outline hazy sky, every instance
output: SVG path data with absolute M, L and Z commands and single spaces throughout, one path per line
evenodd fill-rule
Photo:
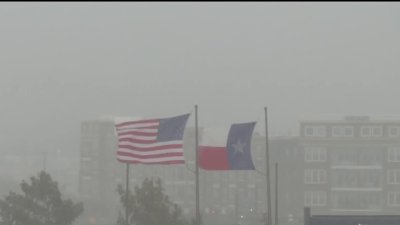
M 299 120 L 317 115 L 400 115 L 400 49 L 400 3 L 267 3 L 134 3 L 36 3 L 20 2 L 16 3 L 0 3 L 0 149 L 15 149 L 24 148 L 42 151 L 59 148 L 63 151 L 79 152 L 80 121 L 106 115 L 154 117 L 171 116 L 193 111 L 194 104 L 199 104 L 199 123 L 203 126 L 228 126 L 234 122 L 258 121 L 257 130 L 263 130 L 264 106 L 268 107 L 270 133 L 286 132 L 297 128 Z M 188 125 L 195 124 L 193 115 Z

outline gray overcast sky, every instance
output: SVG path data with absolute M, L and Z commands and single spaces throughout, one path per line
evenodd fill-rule
M 267 3 L 97 3 L 20 3 L 0 3 L 0 134 L 0 148 L 5 149 L 25 148 L 43 151 L 58 148 L 67 151 L 79 152 L 80 121 L 104 115 L 155 117 L 170 116 L 192 111 L 195 104 L 199 105 L 200 126 L 227 126 L 231 123 L 257 120 L 259 131 L 263 126 L 263 106 L 269 107 L 270 132 L 285 132 L 297 128 L 298 120 L 309 115 L 400 115 L 400 103 L 396 100 L 400 93 L 400 3 Z M 189 126 L 194 124 L 192 115 Z

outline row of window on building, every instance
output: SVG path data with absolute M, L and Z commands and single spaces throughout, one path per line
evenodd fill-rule
M 349 192 L 345 193 L 332 193 L 332 200 L 333 208 L 356 208 L 360 209 L 365 208 L 380 208 L 381 202 L 381 198 L 380 193 L 354 193 Z M 305 206 L 315 206 L 319 207 L 323 206 L 327 206 L 327 192 L 323 191 L 305 191 L 304 194 L 304 202 Z M 386 202 L 387 206 L 391 206 L 400 207 L 400 191 L 388 191 L 386 197 Z
M 362 170 L 356 171 L 352 170 L 346 171 L 338 171 L 332 172 L 332 178 L 333 186 L 344 187 L 340 184 L 348 185 L 345 187 L 358 187 L 360 188 L 379 187 L 382 181 L 380 175 L 380 171 L 370 171 Z M 306 169 L 304 172 L 304 184 L 327 184 L 327 170 L 323 169 Z M 390 169 L 386 171 L 387 173 L 387 184 L 400 184 L 400 169 Z
M 347 161 L 351 160 L 355 162 L 358 161 L 362 162 L 366 164 L 371 163 L 380 164 L 379 162 L 382 156 L 382 153 L 375 151 L 369 151 L 363 150 L 361 153 L 355 150 L 345 149 L 343 150 L 336 150 L 334 155 L 333 160 L 339 161 Z M 304 147 L 304 157 L 305 162 L 327 162 L 327 149 L 324 147 L 319 147 L 313 146 L 315 147 Z M 400 147 L 388 147 L 387 150 L 387 162 L 400 162 Z
M 309 137 L 326 137 L 328 132 L 328 127 L 321 125 L 309 125 L 304 127 L 304 136 Z M 384 127 L 376 125 L 377 126 L 360 126 L 359 131 L 360 137 L 382 137 L 384 133 Z M 350 126 L 333 126 L 329 128 L 331 132 L 330 132 L 332 137 L 354 137 L 355 132 L 354 131 L 356 127 Z M 386 128 L 387 130 L 387 136 L 392 137 L 400 137 L 400 126 L 390 126 Z

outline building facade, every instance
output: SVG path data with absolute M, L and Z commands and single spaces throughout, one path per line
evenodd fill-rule
M 395 215 L 400 213 L 400 121 L 371 120 L 367 117 L 347 117 L 340 120 L 322 120 L 300 121 L 299 135 L 294 137 L 270 137 L 268 142 L 270 155 L 271 202 L 273 221 L 276 213 L 275 200 L 277 200 L 278 216 L 279 224 L 303 224 L 303 207 L 310 207 L 313 214 L 334 215 L 359 215 L 382 214 Z M 126 166 L 116 160 L 117 143 L 114 128 L 114 120 L 92 120 L 82 122 L 81 132 L 79 187 L 81 197 L 85 204 L 85 220 L 94 218 L 111 224 L 115 222 L 121 207 L 116 189 L 118 185 L 125 185 Z M 254 218 L 254 224 L 259 224 L 267 210 L 265 136 L 255 133 L 252 142 L 252 156 L 256 171 L 213 171 L 199 170 L 200 186 L 200 205 L 204 220 L 210 224 L 235 222 L 243 218 Z M 130 164 L 130 188 L 140 185 L 144 178 L 161 178 L 166 192 L 172 201 L 180 205 L 188 217 L 195 217 L 195 128 L 186 127 L 184 137 L 184 151 L 186 164 L 170 166 Z M 204 130 L 199 129 L 200 144 Z M 275 177 L 275 165 L 279 167 Z M 278 177 L 278 189 L 274 188 Z
M 123 182 L 125 167 L 116 161 L 116 145 L 117 141 L 114 130 L 114 120 L 110 119 L 97 119 L 81 122 L 80 151 L 79 184 L 79 191 L 80 197 L 84 204 L 84 215 L 79 219 L 83 220 L 82 224 L 87 224 L 87 221 L 96 221 L 95 224 L 111 224 L 116 221 L 118 214 L 118 206 L 119 198 L 117 192 L 117 186 Z
M 349 215 L 360 214 L 399 214 L 400 204 L 400 121 L 371 120 L 367 117 L 346 117 L 342 120 L 332 121 L 304 121 L 300 123 L 300 134 L 298 146 L 302 153 L 303 169 L 303 185 L 304 206 L 309 206 L 314 213 Z

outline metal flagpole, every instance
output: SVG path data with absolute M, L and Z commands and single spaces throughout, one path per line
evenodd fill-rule
M 196 191 L 196 225 L 200 225 L 200 212 L 199 193 L 199 175 L 198 156 L 198 115 L 197 110 L 198 112 L 198 107 L 199 106 L 195 105 L 195 137 L 196 135 L 195 142 L 195 175 L 196 183 L 195 181 Z
M 129 204 L 129 163 L 126 163 L 126 204 L 125 211 L 126 221 L 126 225 L 130 224 L 129 223 L 129 206 L 128 208 Z
M 278 225 L 278 164 L 276 161 L 275 166 L 275 225 Z
M 266 171 L 267 189 L 267 212 L 266 225 L 272 225 L 271 214 L 271 203 L 270 184 L 270 178 L 269 159 L 269 155 L 268 128 L 267 111 L 267 107 L 264 108 L 265 112 L 265 130 L 266 146 L 265 144 L 266 152 Z
M 235 223 L 238 224 L 240 223 L 238 223 L 239 221 L 239 216 L 238 214 L 239 208 L 238 204 L 239 206 L 238 192 L 236 188 L 235 197 Z

